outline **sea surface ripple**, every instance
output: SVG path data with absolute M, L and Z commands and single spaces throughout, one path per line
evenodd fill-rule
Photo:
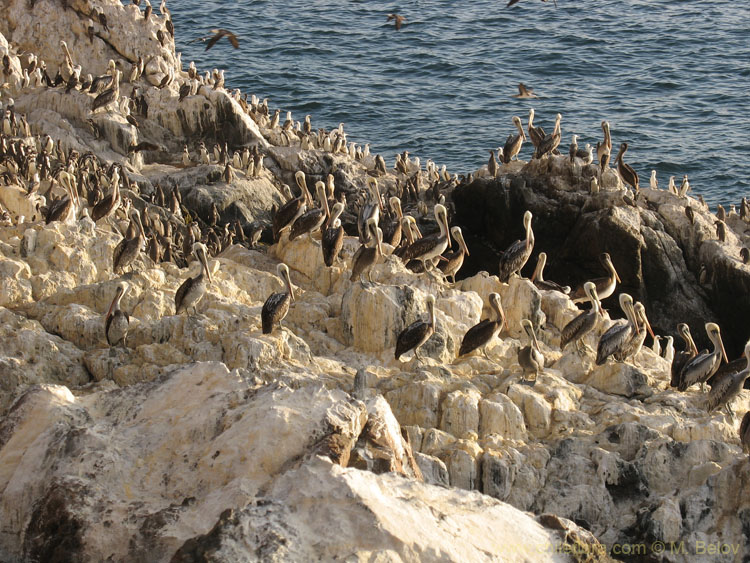
M 726 0 L 634 0 L 606 1 L 558 0 L 558 5 L 527 0 L 507 9 L 504 1 L 415 0 L 397 3 L 366 0 L 211 1 L 181 0 L 168 3 L 177 32 L 177 49 L 182 51 L 184 66 L 193 59 L 202 71 L 225 67 L 227 86 L 268 98 L 270 106 L 292 111 L 296 120 L 310 112 L 314 127 L 332 128 L 344 121 L 350 142 L 371 143 L 371 151 L 383 154 L 390 166 L 396 153 L 403 150 L 448 166 L 450 172 L 467 173 L 487 163 L 490 149 L 502 146 L 513 129 L 511 116 L 525 117 L 533 105 L 538 123 L 551 130 L 557 112 L 562 113 L 563 148 L 567 149 L 572 133 L 579 134 L 579 146 L 601 139 L 601 119 L 610 121 L 614 145 L 626 140 L 631 145 L 625 160 L 635 167 L 646 186 L 652 168 L 657 171 L 660 187 L 666 187 L 669 176 L 688 174 L 695 193 L 702 193 L 710 204 L 735 202 L 750 194 L 750 10 L 739 2 Z M 234 51 L 224 39 L 207 53 L 203 42 L 188 42 L 215 27 L 229 28 L 240 37 L 240 49 Z M 534 87 L 539 99 L 513 99 L 519 81 Z M 402 14 L 408 20 L 398 33 L 385 17 L 390 11 Z M 530 144 L 526 144 L 520 156 L 530 158 Z

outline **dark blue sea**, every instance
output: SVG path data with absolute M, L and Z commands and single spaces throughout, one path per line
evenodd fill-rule
M 750 194 L 750 3 L 734 0 L 559 0 L 557 9 L 552 1 L 524 0 L 510 9 L 501 1 L 416 0 L 400 2 L 363 1 L 177 0 L 169 3 L 185 68 L 194 59 L 199 69 L 226 68 L 226 84 L 269 99 L 270 106 L 292 111 L 296 120 L 310 112 L 314 127 L 333 128 L 343 121 L 350 141 L 368 143 L 392 165 L 395 154 L 405 149 L 424 160 L 428 158 L 458 174 L 472 171 L 488 162 L 488 150 L 502 145 L 513 129 L 511 117 L 518 114 L 525 122 L 530 106 L 536 110 L 536 123 L 551 131 L 556 112 L 562 113 L 563 147 L 567 147 L 574 132 L 579 135 L 579 146 L 601 139 L 600 120 L 610 121 L 614 146 L 625 140 L 631 145 L 626 160 L 638 171 L 645 186 L 652 168 L 657 171 L 660 187 L 666 187 L 670 175 L 688 174 L 694 190 L 713 204 L 735 202 Z M 214 27 L 226 27 L 240 36 L 240 49 L 234 50 L 224 39 L 206 53 L 204 42 L 188 43 Z M 519 81 L 534 87 L 538 100 L 513 99 Z M 407 18 L 399 32 L 385 18 L 393 11 Z M 529 159 L 532 147 L 527 143 L 520 157 Z

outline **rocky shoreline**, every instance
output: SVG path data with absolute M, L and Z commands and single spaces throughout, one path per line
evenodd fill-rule
M 750 468 L 738 436 L 739 420 L 750 406 L 746 390 L 732 404 L 738 419 L 706 410 L 706 395 L 695 386 L 682 393 L 670 386 L 670 361 L 646 345 L 629 361 L 594 363 L 594 354 L 559 348 L 563 329 L 580 311 L 567 295 L 513 275 L 506 284 L 497 277 L 497 252 L 522 236 L 521 215 L 531 209 L 536 240 L 531 263 L 542 250 L 550 256 L 548 277 L 572 286 L 599 274 L 597 257 L 607 250 L 623 280 L 597 327 L 583 341 L 593 349 L 618 312 L 616 297 L 623 290 L 642 303 L 656 332 L 676 336 L 676 322 L 688 322 L 700 345 L 706 321 L 718 322 L 733 359 L 745 343 L 750 273 L 740 251 L 748 245 L 747 220 L 730 210 L 719 241 L 715 216 L 693 197 L 643 187 L 630 194 L 618 174 L 561 154 L 512 162 L 460 178 L 433 164 L 406 158 L 391 168 L 337 131 L 305 131 L 259 100 L 225 88 L 223 74 L 186 69 L 174 49 L 169 12 L 98 0 L 1 0 L 0 54 L 3 58 L 0 212 L 0 561 L 123 561 L 352 560 L 651 561 L 741 561 L 750 550 Z M 405 213 L 426 232 L 434 229 L 433 208 L 442 201 L 453 224 L 461 224 L 471 252 L 456 283 L 406 268 L 389 244 L 370 272 L 373 283 L 350 280 L 359 210 L 367 204 L 368 178 L 376 178 L 381 194 L 401 197 Z M 290 197 L 299 170 L 311 182 L 331 183 L 330 199 L 345 202 L 341 259 L 327 268 L 316 237 L 276 235 L 274 218 Z M 175 295 L 195 271 L 191 243 L 202 238 L 208 248 L 210 281 L 194 313 L 175 314 Z M 468 328 L 492 316 L 491 293 L 499 294 L 507 322 L 485 352 L 456 357 Z M 435 332 L 420 349 L 422 358 L 393 359 L 397 336 L 407 325 L 426 316 L 428 296 L 435 296 Z M 275 270 L 281 261 L 289 267 L 295 298 L 280 329 L 263 335 L 260 312 L 270 294 L 285 290 Z M 518 351 L 529 343 L 520 321 L 531 320 L 546 365 L 532 386 L 525 382 Z M 129 284 L 120 306 L 130 317 L 126 343 L 109 346 L 104 321 L 121 282 Z M 115 268 L 113 252 L 124 238 L 139 248 L 128 267 Z M 63 220 L 49 220 L 67 190 L 82 204 Z M 118 184 L 122 202 L 100 220 L 93 210 Z M 110 81 L 114 100 L 92 110 L 106 89 L 90 91 L 97 75 Z M 144 218 L 143 241 L 132 213 Z M 592 194 L 590 179 L 598 174 L 602 185 Z

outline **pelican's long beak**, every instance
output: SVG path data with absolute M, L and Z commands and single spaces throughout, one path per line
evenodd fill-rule
M 718 339 L 721 349 L 723 358 L 726 363 L 729 363 L 727 355 L 720 334 L 718 335 Z
M 615 276 L 615 278 L 618 283 L 622 283 L 620 278 L 618 274 L 614 268 L 613 266 L 613 272 Z
M 470 256 L 470 253 L 462 235 L 460 242 L 461 246 L 463 247 L 464 253 L 468 256 Z
M 655 339 L 655 336 L 651 326 L 648 320 L 644 315 L 645 326 L 646 326 L 648 332 L 652 338 L 653 339 Z
M 199 254 L 200 260 L 204 269 L 204 271 L 208 279 L 209 285 L 212 281 L 212 279 L 210 270 L 208 266 L 207 256 L 206 256 L 205 252 L 201 251 Z
M 289 273 L 286 270 L 285 275 L 285 276 L 290 296 L 292 302 L 294 302 L 295 298 L 294 292 Z

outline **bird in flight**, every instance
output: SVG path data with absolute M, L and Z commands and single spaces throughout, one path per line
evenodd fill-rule
M 223 29 L 211 29 L 210 33 L 214 35 L 207 35 L 191 40 L 190 43 L 198 41 L 204 41 L 209 40 L 205 50 L 207 51 L 217 43 L 222 37 L 226 37 L 234 48 L 239 48 L 239 42 L 237 36 L 229 30 Z
M 400 30 L 402 26 L 402 25 L 404 21 L 405 23 L 406 19 L 405 17 L 398 14 L 397 14 L 392 13 L 387 15 L 387 22 L 394 20 L 396 30 Z
M 529 87 L 522 83 L 519 83 L 518 86 L 519 93 L 511 97 L 524 99 L 533 98 L 538 98 L 538 96 L 533 93 L 533 88 Z M 514 0 L 517 1 L 519 0 Z
M 509 0 L 508 5 L 507 3 L 506 7 L 510 7 L 519 2 L 521 0 Z M 556 0 L 554 0 L 555 7 L 557 8 L 557 5 Z M 545 2 L 548 0 L 543 0 L 541 1 Z

